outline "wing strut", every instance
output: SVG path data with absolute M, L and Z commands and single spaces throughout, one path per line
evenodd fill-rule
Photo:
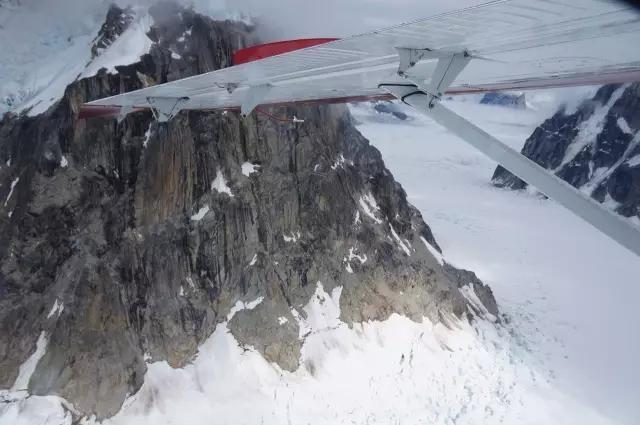
M 405 103 L 422 112 L 529 184 L 533 186 L 629 250 L 640 256 L 640 230 L 623 218 L 595 201 L 555 175 L 506 145 L 477 126 L 439 103 L 438 95 L 413 84 L 381 84 L 380 86 Z M 449 67 L 456 72 L 462 71 L 459 67 Z M 439 87 L 437 92 L 443 92 L 447 87 Z M 445 81 L 453 80 L 445 76 Z M 447 61 L 445 57 L 438 62 Z
M 189 97 L 147 97 L 147 102 L 152 108 L 154 116 L 158 122 L 167 122 L 177 115 L 184 107 L 189 100 Z

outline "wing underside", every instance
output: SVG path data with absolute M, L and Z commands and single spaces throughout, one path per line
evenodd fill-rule
M 451 95 L 477 92 L 600 84 L 640 80 L 640 49 L 636 48 L 640 43 L 640 17 L 630 6 L 610 0 L 499 0 L 478 6 L 434 16 L 383 30 L 326 43 L 103 99 L 92 101 L 88 105 L 95 108 L 149 108 L 153 98 L 182 99 L 181 109 L 238 109 L 248 102 L 265 105 L 323 101 L 332 102 L 390 98 L 388 92 L 381 88 L 380 84 L 400 84 L 413 75 L 428 85 L 438 63 L 435 57 L 420 60 L 404 77 L 398 74 L 400 59 L 397 48 L 427 50 L 442 54 L 466 51 L 473 58 L 449 86 L 446 92 Z

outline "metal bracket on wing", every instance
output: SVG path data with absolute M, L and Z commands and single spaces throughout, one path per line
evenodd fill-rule
M 270 84 L 261 84 L 263 85 L 250 86 L 247 92 L 241 105 L 241 116 L 244 117 L 248 116 L 255 108 L 263 102 L 266 96 L 272 87 Z
M 428 49 L 419 49 L 397 48 L 399 55 L 400 62 L 398 70 L 398 74 L 414 84 L 423 92 L 431 96 L 430 104 L 435 104 L 442 96 L 444 92 L 466 66 L 472 57 L 466 50 L 454 53 Z M 425 81 L 428 76 L 416 75 L 409 72 L 419 61 L 426 59 L 438 59 L 436 67 L 434 71 L 431 75 L 429 84 L 425 85 Z
M 166 122 L 174 117 L 184 108 L 185 104 L 189 101 L 189 97 L 147 97 L 147 101 L 152 108 L 152 112 L 155 118 L 159 122 Z
M 412 68 L 420 61 L 424 59 L 429 59 L 438 58 L 437 53 L 430 49 L 420 49 L 404 48 L 400 47 L 395 49 L 398 51 L 399 59 L 398 75 L 405 76 L 407 71 Z

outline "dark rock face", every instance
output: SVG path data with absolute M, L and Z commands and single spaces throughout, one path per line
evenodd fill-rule
M 592 197 L 600 202 L 605 202 L 619 213 L 627 217 L 640 216 L 640 84 L 636 83 L 629 85 L 607 85 L 599 89 L 593 98 L 582 103 L 575 112 L 568 114 L 563 108 L 538 127 L 525 143 L 522 153 L 540 165 L 555 172 L 558 176 L 578 188 L 583 188 L 591 193 Z M 523 190 L 527 184 L 503 168 L 498 166 L 491 181 L 497 186 Z
M 348 323 L 385 319 L 395 311 L 420 321 L 425 316 L 434 321 L 467 313 L 467 303 L 458 289 L 460 279 L 437 263 L 422 240 L 438 249 L 432 233 L 384 165 L 379 152 L 357 132 L 345 107 L 312 107 L 278 110 L 278 114 L 305 118 L 304 124 L 282 123 L 255 114 L 244 120 L 232 113 L 184 112 L 167 124 L 154 123 L 149 112 L 132 113 L 120 123 L 112 119 L 76 120 L 81 102 L 228 66 L 232 51 L 253 42 L 250 27 L 234 22 L 217 22 L 168 3 L 151 8 L 155 24 L 149 34 L 155 45 L 137 64 L 118 67 L 118 74 L 101 73 L 69 85 L 63 99 L 46 113 L 36 117 L 6 115 L 0 125 L 0 296 L 0 388 L 11 388 L 21 364 L 34 351 L 38 337 L 44 331 L 48 345 L 27 387 L 33 394 L 57 394 L 72 402 L 81 413 L 109 417 L 119 410 L 127 394 L 134 394 L 143 383 L 147 360 L 165 360 L 173 367 L 185 366 L 238 300 L 265 299 L 255 309 L 236 312 L 228 326 L 241 344 L 252 345 L 268 359 L 291 371 L 298 367 L 302 342 L 293 312 L 300 314 L 320 281 L 328 291 L 342 285 L 341 318 Z M 492 297 L 486 295 L 486 303 L 496 305 Z

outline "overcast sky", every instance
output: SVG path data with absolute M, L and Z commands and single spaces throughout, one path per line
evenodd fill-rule
M 195 0 L 196 9 L 213 11 L 220 10 L 240 12 L 256 18 L 266 32 L 265 37 L 272 39 L 303 37 L 343 37 L 409 21 L 447 11 L 487 2 L 487 0 L 270 0 Z
M 342 37 L 401 23 L 436 14 L 448 10 L 459 9 L 470 5 L 483 3 L 489 0 L 176 0 L 182 4 L 194 6 L 196 10 L 219 18 L 241 14 L 252 17 L 260 23 L 265 36 L 269 40 L 293 37 Z M 106 11 L 109 4 L 114 2 L 122 6 L 133 4 L 148 5 L 156 0 L 21 0 L 22 7 L 37 11 L 37 15 L 46 16 L 49 24 L 56 23 L 70 26 L 78 31 L 86 31 L 86 27 Z M 11 18 L 0 13 L 0 26 Z M 47 22 L 41 22 L 46 27 Z M 36 29 L 43 27 L 39 24 Z

